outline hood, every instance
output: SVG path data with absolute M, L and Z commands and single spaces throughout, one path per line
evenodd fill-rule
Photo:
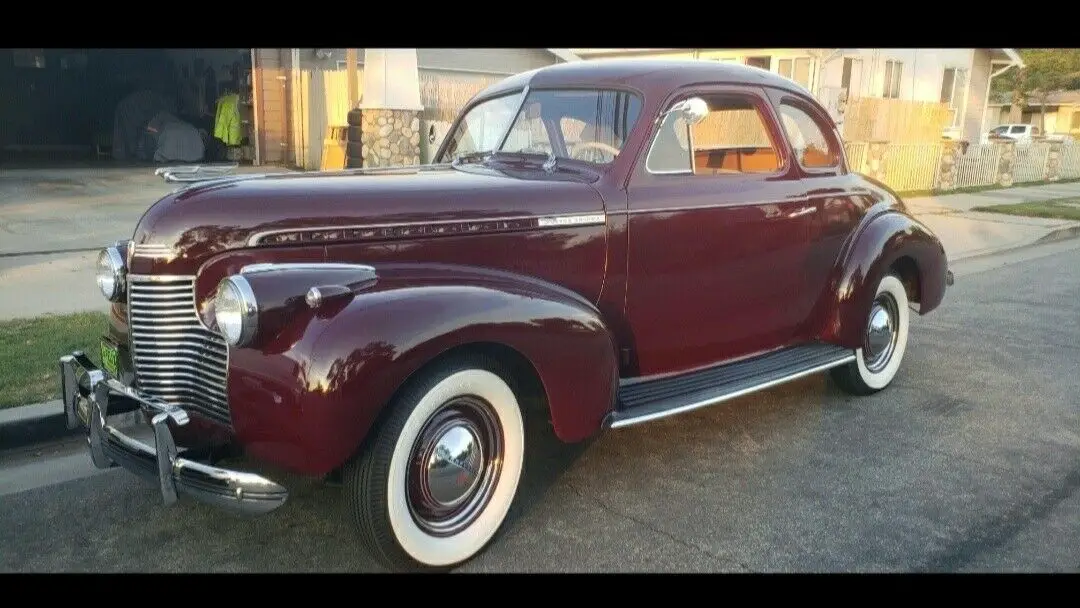
M 254 176 L 201 184 L 171 193 L 153 205 L 140 220 L 133 237 L 134 246 L 160 252 L 166 251 L 187 269 L 197 268 L 200 262 L 223 251 L 248 247 L 250 239 L 262 233 L 292 229 L 522 217 L 570 212 L 600 205 L 599 193 L 587 183 L 553 175 L 540 177 L 516 176 L 480 166 L 468 166 L 461 169 L 445 168 L 422 171 L 359 174 L 346 172 L 329 174 L 291 173 Z

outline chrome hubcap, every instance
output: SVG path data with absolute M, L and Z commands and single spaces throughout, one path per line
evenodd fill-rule
M 879 295 L 872 305 L 866 330 L 863 347 L 865 364 L 868 370 L 872 372 L 877 372 L 885 368 L 889 361 L 895 348 L 898 336 L 898 308 L 895 300 L 889 293 Z
M 502 460 L 503 440 L 499 426 L 489 404 L 475 397 L 452 400 L 434 414 L 422 430 L 413 450 L 407 482 L 410 512 L 418 525 L 433 536 L 450 536 L 469 526 L 483 510 L 490 498 L 496 484 Z

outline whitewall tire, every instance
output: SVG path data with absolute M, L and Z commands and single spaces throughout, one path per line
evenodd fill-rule
M 469 357 L 438 364 L 411 382 L 392 403 L 368 445 L 344 472 L 346 497 L 363 540 L 378 560 L 389 568 L 447 570 L 477 556 L 499 532 L 516 495 L 524 463 L 525 433 L 520 403 L 505 374 L 494 361 Z
M 863 329 L 863 346 L 856 350 L 856 360 L 846 365 L 832 370 L 833 378 L 842 389 L 852 394 L 868 395 L 886 388 L 895 378 L 905 354 L 909 330 L 909 300 L 906 289 L 899 278 L 891 274 L 885 276 L 879 284 L 873 301 L 865 319 Z

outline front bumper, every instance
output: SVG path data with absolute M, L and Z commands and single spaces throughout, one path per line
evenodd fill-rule
M 180 492 L 198 500 L 231 510 L 259 515 L 274 510 L 285 503 L 288 493 L 284 487 L 259 475 L 216 467 L 180 457 L 181 451 L 176 445 L 168 424 L 170 420 L 181 427 L 190 421 L 187 412 L 180 408 L 151 397 L 125 385 L 98 368 L 80 351 L 60 358 L 61 387 L 68 428 L 73 429 L 82 426 L 87 429 L 89 449 L 93 463 L 99 468 L 109 468 L 117 465 L 158 484 L 166 505 L 175 503 Z M 122 433 L 107 423 L 108 416 L 138 410 L 145 412 L 154 433 L 155 446 L 150 445 Z

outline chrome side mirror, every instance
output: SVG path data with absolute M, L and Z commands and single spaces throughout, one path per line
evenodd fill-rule
M 688 126 L 698 123 L 708 115 L 709 109 L 707 102 L 700 98 L 696 97 L 692 97 L 676 104 L 661 116 L 661 121 L 671 114 L 675 114 L 682 118 Z

